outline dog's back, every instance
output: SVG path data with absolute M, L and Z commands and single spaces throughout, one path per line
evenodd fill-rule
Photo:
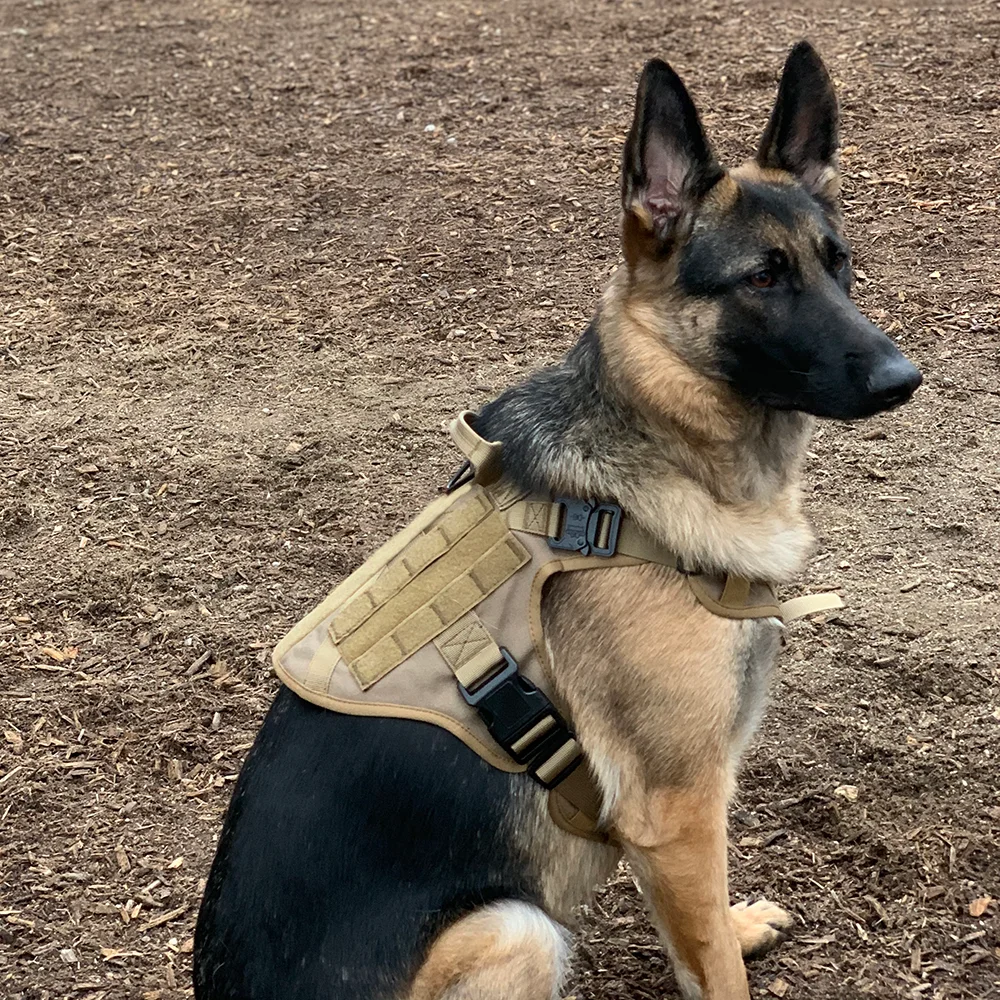
M 497 807 L 529 779 L 492 768 L 444 730 L 418 721 L 351 717 L 315 707 L 283 688 L 273 704 L 237 783 L 205 893 L 195 939 L 195 995 L 201 1000 L 247 1000 L 287 997 L 297 1000 L 378 1000 L 399 995 L 432 938 L 460 915 L 499 899 L 538 901 L 538 879 L 505 823 L 497 824 Z

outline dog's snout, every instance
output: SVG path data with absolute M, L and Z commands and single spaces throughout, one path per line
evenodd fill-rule
M 921 372 L 901 354 L 897 353 L 882 362 L 870 375 L 867 390 L 880 411 L 906 403 L 923 381 Z

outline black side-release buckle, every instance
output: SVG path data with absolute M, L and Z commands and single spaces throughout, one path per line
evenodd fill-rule
M 578 765 L 582 758 L 578 755 L 559 772 L 545 780 L 538 775 L 537 769 L 543 765 L 574 736 L 545 694 L 519 672 L 517 662 L 506 649 L 501 648 L 503 662 L 502 669 L 471 691 L 459 682 L 460 692 L 467 703 L 476 708 L 492 736 L 517 763 L 527 765 L 529 773 L 546 788 L 554 787 Z
M 556 503 L 562 506 L 564 511 L 558 537 L 549 537 L 549 543 L 551 548 L 576 551 L 582 554 L 609 557 L 615 554 L 622 516 L 622 510 L 618 504 L 565 498 L 557 498 Z

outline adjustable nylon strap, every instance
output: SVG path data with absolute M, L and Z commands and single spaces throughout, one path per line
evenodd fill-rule
M 460 684 L 467 689 L 473 690 L 503 662 L 501 650 L 477 615 L 471 612 L 464 615 L 434 639 L 434 644 Z
M 832 592 L 806 595 L 783 602 L 750 603 L 753 586 L 747 578 L 727 573 L 721 595 L 713 597 L 699 574 L 690 574 L 687 578 L 693 593 L 703 606 L 721 617 L 742 618 L 777 617 L 786 622 L 816 613 L 842 608 L 844 604 L 840 596 Z M 560 535 L 563 516 L 563 506 L 560 502 L 526 499 L 515 503 L 504 512 L 510 529 L 553 539 Z M 627 518 L 623 517 L 620 524 L 615 554 L 636 558 L 678 569 L 678 557 L 652 539 Z
M 529 500 L 523 500 L 513 504 L 504 512 L 511 529 L 544 537 L 553 538 L 558 536 L 563 515 L 562 505 L 556 502 Z M 622 518 L 615 553 L 675 568 L 679 565 L 676 555 L 659 544 L 642 531 L 628 518 Z
M 825 611 L 841 609 L 845 606 L 844 602 L 838 594 L 831 592 L 810 594 L 790 599 L 781 603 L 779 607 L 781 619 L 786 623 L 808 615 Z
M 477 692 L 484 689 L 509 661 L 476 614 L 470 611 L 434 639 L 434 644 L 466 693 L 475 697 Z M 531 773 L 546 787 L 582 757 L 582 751 L 576 739 L 570 734 L 542 691 L 531 696 L 542 698 L 551 710 L 504 748 L 518 759 L 530 755 L 532 746 L 540 746 L 560 726 L 567 737 L 551 748 L 546 758 L 530 762 Z M 572 787 L 576 788 L 580 784 L 579 777 Z M 561 790 L 563 782 L 555 786 Z

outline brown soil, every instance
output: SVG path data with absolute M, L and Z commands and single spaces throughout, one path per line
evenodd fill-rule
M 775 0 L 644 2 L 354 2 L 8 0 L 0 17 L 0 372 L 0 996 L 22 1000 L 190 997 L 189 950 L 199 894 L 235 774 L 273 693 L 269 647 L 350 568 L 429 499 L 455 466 L 441 423 L 560 354 L 583 326 L 616 259 L 617 163 L 638 68 L 653 53 L 670 58 L 691 85 L 722 154 L 742 158 L 763 125 L 786 46 L 808 34 L 827 56 L 843 98 L 847 221 L 858 251 L 860 302 L 925 370 L 926 384 L 909 408 L 862 425 L 825 424 L 809 460 L 808 503 L 822 541 L 804 584 L 842 588 L 850 609 L 826 622 L 793 626 L 769 717 L 744 769 L 732 834 L 733 894 L 779 900 L 800 917 L 799 936 L 750 970 L 754 997 L 1000 997 L 1000 915 L 987 896 L 1000 896 L 998 764 L 998 395 L 995 353 L 1000 291 L 998 3 L 986 0 L 937 7 L 789 5 Z M 583 1000 L 675 996 L 671 979 L 627 873 L 587 910 L 568 994 Z

